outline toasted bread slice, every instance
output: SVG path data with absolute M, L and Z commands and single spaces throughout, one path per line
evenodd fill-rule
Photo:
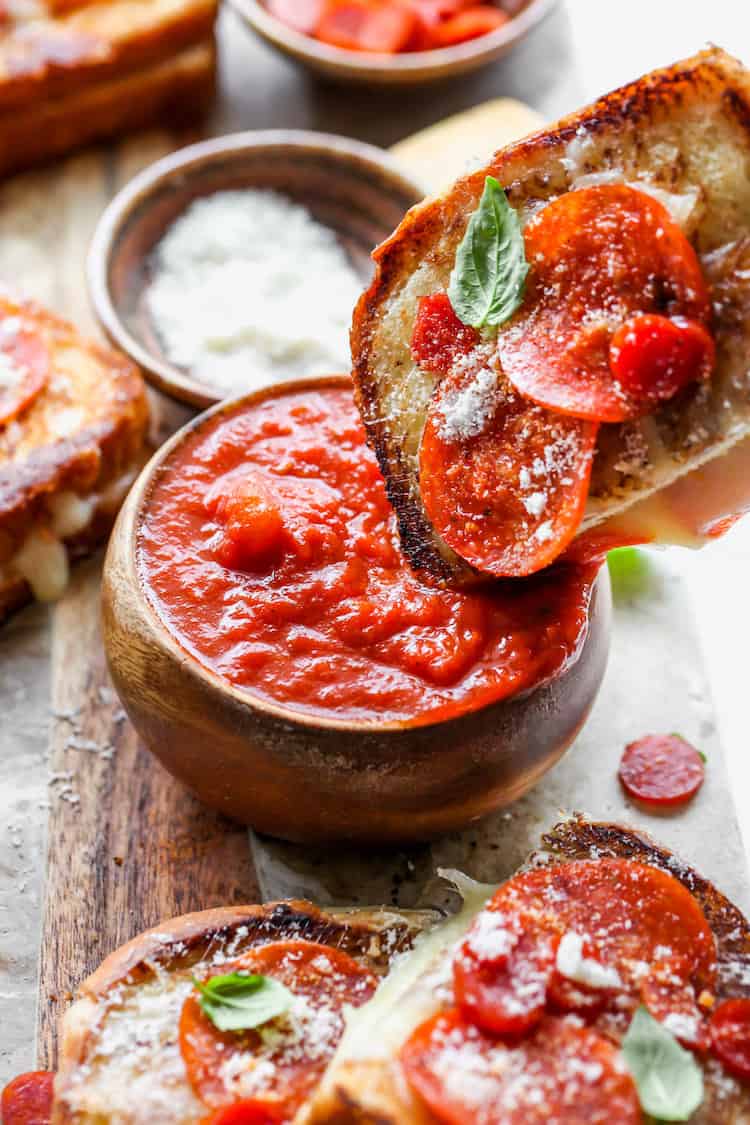
M 81 338 L 73 326 L 30 302 L 21 302 L 0 294 L 0 329 L 11 322 L 41 344 L 47 365 L 47 382 L 34 399 L 15 417 L 0 426 L 0 620 L 33 597 L 48 601 L 60 596 L 67 584 L 69 560 L 90 551 L 106 534 L 124 496 L 141 467 L 149 415 L 144 383 L 137 369 L 121 355 Z
M 451 1003 L 443 988 L 450 979 L 451 952 L 462 935 L 453 931 L 448 942 L 435 942 L 436 953 L 417 980 L 405 980 L 403 989 L 395 989 L 392 999 L 393 1013 L 379 1012 L 378 1036 L 368 1018 L 377 998 L 357 1013 L 363 1020 L 362 1031 L 344 1040 L 313 1100 L 304 1125 L 438 1125 L 435 1118 L 408 1087 L 395 1056 L 414 1028 Z M 709 882 L 645 835 L 616 824 L 593 823 L 576 817 L 560 824 L 543 837 L 543 849 L 529 861 L 535 865 L 608 857 L 632 859 L 663 869 L 684 884 L 702 907 L 716 940 L 718 959 L 717 1000 L 750 996 L 750 925 L 740 911 Z M 727 1075 L 715 1060 L 699 1056 L 704 1071 L 705 1101 L 690 1119 L 692 1125 L 745 1125 L 750 1119 L 750 1088 Z M 466 929 L 476 911 L 469 912 L 464 920 Z
M 96 139 L 166 120 L 171 124 L 203 112 L 213 94 L 216 57 L 214 35 L 217 0 L 102 0 L 88 3 L 39 5 L 27 16 L 11 13 L 0 31 L 0 173 L 16 171 Z
M 416 912 L 410 915 L 380 910 L 321 911 L 307 902 L 291 901 L 266 905 L 217 909 L 184 916 L 144 933 L 113 954 L 84 983 L 62 1023 L 59 1072 L 56 1080 L 53 1125 L 106 1122 L 181 1125 L 202 1120 L 208 1112 L 192 1091 L 179 1050 L 177 1031 L 181 1008 L 192 987 L 192 978 L 201 968 L 220 965 L 254 947 L 274 941 L 307 940 L 344 951 L 379 976 L 386 973 L 394 956 L 409 949 L 417 933 L 436 919 L 432 914 Z
M 419 298 L 447 288 L 457 249 L 489 175 L 497 177 L 524 223 L 547 202 L 569 190 L 598 183 L 625 182 L 655 195 L 672 212 L 697 251 L 713 295 L 717 366 L 710 384 L 694 384 L 645 419 L 601 426 L 582 531 L 598 526 L 737 446 L 750 432 L 750 283 L 746 280 L 750 248 L 750 73 L 725 53 L 714 48 L 618 90 L 585 109 L 498 152 L 488 166 L 458 181 L 449 191 L 412 208 L 394 234 L 375 251 L 376 276 L 356 309 L 352 331 L 353 363 L 361 410 L 398 516 L 404 549 L 413 564 L 449 581 L 472 581 L 478 575 L 438 537 L 421 504 L 417 456 L 435 377 L 416 366 L 409 347 Z M 675 529 L 652 518 L 647 537 L 674 541 Z

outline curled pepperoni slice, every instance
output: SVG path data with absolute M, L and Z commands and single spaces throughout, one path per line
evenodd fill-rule
M 411 349 L 415 362 L 428 371 L 445 375 L 451 370 L 456 361 L 470 354 L 481 340 L 477 330 L 462 323 L 457 316 L 446 292 L 420 298 L 412 334 Z
M 205 1105 L 217 1109 L 240 1100 L 251 1099 L 252 1112 L 280 1122 L 289 1120 L 313 1090 L 334 1051 L 344 1031 L 344 1006 L 358 1007 L 371 997 L 377 983 L 373 975 L 344 953 L 314 942 L 295 941 L 271 943 L 248 952 L 229 965 L 222 965 L 218 974 L 242 971 L 270 976 L 281 981 L 295 994 L 293 1009 L 261 1028 L 238 1032 L 221 1032 L 201 1010 L 197 992 L 190 995 L 183 1006 L 179 1029 L 180 1049 L 192 1087 Z
M 583 516 L 595 446 L 597 425 L 552 414 L 521 399 L 496 369 L 466 370 L 459 367 L 442 379 L 433 396 L 420 446 L 420 492 L 427 512 L 438 533 L 463 559 L 482 571 L 498 576 L 514 577 L 531 574 L 553 562 L 574 536 Z
M 46 1071 L 24 1073 L 17 1077 L 6 1086 L 2 1093 L 0 1118 L 4 1125 L 49 1125 L 52 1112 L 54 1080 L 54 1074 Z
M 627 793 L 636 800 L 661 807 L 669 807 L 685 803 L 693 797 L 703 783 L 705 772 L 704 763 L 698 751 L 677 734 L 647 736 L 628 745 L 623 754 L 618 773 L 621 782 Z
M 709 298 L 696 253 L 664 206 L 648 194 L 628 186 L 612 184 L 571 191 L 547 205 L 528 224 L 524 233 L 526 256 L 530 266 L 523 306 L 498 336 L 499 357 L 503 370 L 520 394 L 554 411 L 601 422 L 619 422 L 648 412 L 660 398 L 648 378 L 661 379 L 666 368 L 679 367 L 681 386 L 688 377 L 700 378 L 706 375 L 706 344 L 693 348 L 697 335 L 692 328 L 683 335 L 675 328 L 652 342 L 637 333 L 629 360 L 619 351 L 610 366 L 610 348 L 615 332 L 635 314 L 657 314 L 663 318 L 683 318 L 705 324 L 709 317 Z M 659 349 L 666 349 L 667 359 L 657 357 Z
M 42 340 L 22 328 L 16 316 L 0 319 L 0 426 L 7 424 L 28 408 L 47 383 L 50 367 L 49 354 Z
M 696 994 L 713 987 L 716 970 L 715 938 L 697 901 L 677 879 L 655 868 L 629 860 L 602 859 L 561 864 L 521 874 L 503 884 L 477 919 L 454 957 L 454 985 L 457 1004 L 484 1029 L 496 1033 L 512 1028 L 502 1024 L 513 1010 L 526 1015 L 526 1027 L 541 1017 L 540 1004 L 554 1003 L 557 995 L 551 987 L 555 972 L 567 977 L 572 983 L 604 991 L 604 1003 L 614 994 L 619 1005 L 638 1004 L 644 972 L 657 962 L 673 957 L 674 980 L 690 982 Z M 537 970 L 530 990 L 528 970 L 515 981 L 508 968 L 521 949 L 527 966 L 532 963 Z M 561 957 L 562 941 L 579 949 L 579 958 Z M 550 965 L 549 948 L 557 951 Z
M 719 1005 L 713 1013 L 710 1022 L 710 1031 L 711 1045 L 714 1053 L 729 1071 L 744 1080 L 750 1080 L 750 998 L 728 1000 Z
M 589 1125 L 640 1125 L 642 1116 L 634 1083 L 619 1063 L 617 1049 L 599 1034 L 570 1020 L 547 1017 L 531 1037 L 511 1045 L 487 1036 L 454 1010 L 427 1021 L 418 1028 L 400 1051 L 400 1062 L 408 1082 L 440 1122 L 450 1125 L 575 1125 L 585 1122 Z
M 653 1017 L 661 1022 L 682 1044 L 690 1049 L 704 1051 L 708 1049 L 709 1043 L 708 1024 L 697 1003 L 695 991 L 690 982 L 690 967 L 682 957 L 672 957 L 654 964 L 642 984 L 642 998 Z

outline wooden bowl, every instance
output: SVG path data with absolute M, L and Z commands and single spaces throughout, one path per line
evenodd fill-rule
M 401 172 L 395 160 L 377 147 L 340 137 L 304 131 L 280 130 L 236 134 L 192 145 L 161 159 L 134 178 L 112 201 L 97 224 L 86 264 L 89 292 L 98 319 L 111 341 L 140 365 L 149 381 L 176 399 L 201 408 L 215 404 L 222 396 L 190 373 L 172 363 L 164 353 L 147 312 L 144 295 L 151 276 L 154 248 L 165 232 L 194 199 L 222 190 L 252 187 L 277 190 L 306 206 L 315 218 L 335 231 L 365 286 L 372 273 L 371 250 L 397 227 L 406 210 L 421 199 L 425 193 Z
M 531 0 L 504 26 L 486 35 L 467 42 L 434 50 L 399 54 L 382 54 L 353 51 L 324 44 L 291 28 L 270 14 L 261 0 L 231 0 L 232 5 L 249 26 L 271 45 L 313 71 L 338 81 L 390 85 L 423 83 L 456 77 L 486 66 L 511 51 L 551 10 L 557 0 Z
M 168 769 L 208 805 L 263 832 L 294 841 L 392 843 L 423 840 L 466 827 L 471 822 L 522 796 L 562 755 L 582 725 L 596 697 L 607 661 L 610 618 L 610 591 L 605 567 L 594 585 L 587 635 L 576 656 L 558 676 L 522 695 L 491 704 L 462 717 L 412 728 L 396 721 L 373 723 L 308 716 L 238 689 L 198 662 L 171 634 L 148 600 L 136 558 L 136 537 L 158 470 L 185 439 L 219 412 L 303 385 L 300 381 L 253 393 L 223 404 L 191 421 L 158 451 L 135 484 L 119 516 L 106 557 L 103 590 L 104 637 L 111 674 L 123 705 L 145 743 Z M 351 385 L 346 375 L 311 381 L 317 387 Z

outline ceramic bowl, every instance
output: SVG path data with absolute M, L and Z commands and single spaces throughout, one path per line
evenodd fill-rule
M 135 177 L 113 200 L 99 221 L 88 255 L 87 272 L 90 295 L 97 316 L 107 336 L 142 368 L 148 380 L 169 395 L 193 406 L 205 407 L 216 403 L 222 396 L 186 370 L 178 367 L 165 356 L 146 309 L 144 294 L 151 276 L 154 248 L 169 226 L 195 199 L 226 189 L 259 188 L 274 189 L 305 205 L 316 219 L 335 231 L 365 286 L 372 272 L 371 249 L 395 229 L 407 209 L 421 199 L 424 192 L 401 172 L 396 162 L 377 147 L 335 136 L 302 131 L 246 132 L 195 144 L 163 158 Z
M 234 8 L 254 31 L 277 49 L 313 71 L 335 80 L 385 85 L 416 84 L 457 77 L 492 63 L 513 49 L 551 10 L 557 0 L 531 0 L 504 26 L 488 34 L 469 41 L 435 50 L 397 54 L 380 54 L 352 51 L 322 43 L 309 36 L 296 31 L 270 14 L 262 0 L 231 0 Z
M 341 840 L 381 844 L 425 840 L 462 827 L 523 795 L 557 761 L 579 731 L 597 695 L 607 659 L 610 622 L 610 596 L 606 567 L 595 582 L 586 637 L 575 657 L 558 676 L 523 694 L 485 706 L 467 715 L 418 727 L 392 721 L 377 723 L 313 717 L 270 702 L 235 687 L 204 666 L 178 643 L 150 602 L 136 556 L 137 534 L 148 508 L 153 482 L 183 440 L 220 412 L 304 385 L 298 382 L 263 390 L 217 407 L 190 422 L 157 452 L 132 490 L 118 518 L 105 563 L 103 597 L 105 644 L 113 680 L 124 706 L 140 736 L 165 767 L 210 806 L 265 833 L 295 841 L 326 842 Z M 315 379 L 314 387 L 351 385 L 347 376 Z

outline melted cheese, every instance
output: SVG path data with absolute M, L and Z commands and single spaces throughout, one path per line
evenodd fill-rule
M 20 575 L 29 585 L 35 598 L 41 602 L 53 601 L 61 597 L 65 590 L 69 579 L 69 563 L 66 549 L 62 541 L 47 528 L 35 528 L 26 538 L 21 549 L 12 559 L 12 569 Z

